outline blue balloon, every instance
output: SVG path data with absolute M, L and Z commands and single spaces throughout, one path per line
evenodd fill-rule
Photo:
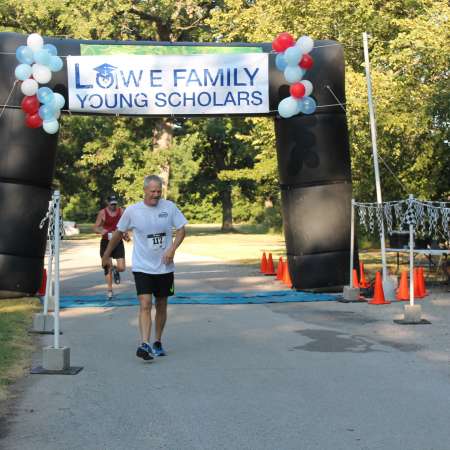
M 56 56 L 57 54 L 57 48 L 52 44 L 45 44 L 44 46 L 43 44 L 43 49 L 47 50 L 48 53 L 52 56 Z
M 278 70 L 283 71 L 284 71 L 287 66 L 287 61 L 286 63 L 285 57 L 283 53 L 278 53 L 276 56 L 275 63 Z
M 50 59 L 48 66 L 52 72 L 57 72 L 62 69 L 63 65 L 63 63 L 62 59 L 58 56 L 51 56 Z
M 54 98 L 54 95 L 53 90 L 47 87 L 40 87 L 37 92 L 37 97 L 40 102 L 44 104 L 51 104 Z
M 55 120 L 55 116 L 54 118 L 55 111 L 53 106 L 49 104 L 43 104 L 39 109 L 38 113 L 39 115 L 44 121 Z
M 32 73 L 32 69 L 30 65 L 26 64 L 21 64 L 16 67 L 15 71 L 15 75 L 17 79 L 23 81 L 29 78 L 31 78 L 30 77 Z
M 46 132 L 49 134 L 54 134 L 58 131 L 59 127 L 59 124 L 57 120 L 53 118 L 54 119 L 48 120 L 44 120 L 42 125 L 45 132 Z
M 19 62 L 23 64 L 28 64 L 30 65 L 34 62 L 33 57 L 33 51 L 27 46 L 21 45 L 23 46 L 19 46 L 16 50 L 16 57 Z
M 305 72 L 305 71 L 298 66 L 289 66 L 289 65 L 285 68 L 284 73 L 285 79 L 286 79 L 288 83 L 293 84 L 291 83 L 299 82 L 302 78 Z
M 54 93 L 54 98 L 52 104 L 54 105 L 55 109 L 57 109 L 59 110 L 63 108 L 65 104 L 65 99 L 62 95 L 58 93 Z
M 291 96 L 289 96 L 281 101 L 278 106 L 278 111 L 281 117 L 286 118 L 292 117 L 293 116 L 298 113 L 298 100 L 297 100 Z
M 39 49 L 34 52 L 33 56 L 36 63 L 47 66 L 49 65 L 51 59 L 51 55 L 48 51 L 43 49 Z
M 293 66 L 297 66 L 299 63 L 302 56 L 302 52 L 299 46 L 295 45 L 296 46 L 289 47 L 285 52 L 285 58 L 288 65 Z
M 303 97 L 300 101 L 300 111 L 305 114 L 308 115 L 312 114 L 316 111 L 317 105 L 315 100 L 311 97 Z

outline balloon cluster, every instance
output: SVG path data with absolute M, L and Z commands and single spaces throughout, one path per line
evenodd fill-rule
M 314 44 L 313 40 L 308 36 L 302 36 L 296 42 L 290 33 L 285 32 L 278 35 L 276 39 L 272 42 L 272 49 L 277 53 L 275 62 L 277 69 L 283 72 L 286 80 L 290 85 L 290 96 L 282 100 L 278 106 L 278 111 L 281 117 L 288 118 L 300 113 L 307 114 L 311 114 L 315 112 L 317 106 L 315 100 L 310 96 L 313 90 L 313 86 L 310 81 L 302 79 L 307 70 L 311 68 L 314 63 L 313 59 L 309 54 L 313 48 Z
M 21 86 L 21 91 L 25 96 L 21 103 L 21 107 L 26 115 L 25 122 L 28 127 L 33 128 L 43 127 L 44 131 L 50 134 L 56 133 L 59 128 L 58 118 L 65 103 L 65 99 L 61 94 L 53 92 L 49 87 L 39 87 L 40 84 L 46 84 L 51 80 L 52 72 L 56 72 L 62 69 L 63 65 L 63 61 L 57 54 L 57 48 L 51 44 L 44 44 L 43 38 L 38 33 L 33 33 L 28 36 L 26 45 L 19 46 L 16 50 L 16 57 L 20 64 L 15 69 L 15 76 L 17 80 L 22 81 Z

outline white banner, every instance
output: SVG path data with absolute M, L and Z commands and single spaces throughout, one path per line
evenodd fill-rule
M 268 77 L 268 54 L 253 54 L 158 55 L 77 56 L 67 56 L 69 99 L 69 110 L 76 112 L 91 112 L 109 114 L 162 115 L 221 114 L 252 114 L 269 112 Z

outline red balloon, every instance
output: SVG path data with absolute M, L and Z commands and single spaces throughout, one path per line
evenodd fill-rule
M 25 96 L 22 101 L 21 104 L 22 109 L 25 113 L 34 114 L 37 112 L 40 106 L 40 103 L 36 95 L 32 95 L 34 96 Z
M 43 122 L 39 114 L 35 113 L 36 114 L 26 114 L 25 122 L 27 127 L 32 128 L 37 128 L 41 126 Z
M 304 54 L 302 57 L 302 59 L 300 61 L 299 66 L 304 69 L 309 69 L 313 66 L 314 62 L 312 57 L 308 54 Z
M 296 43 L 292 35 L 286 32 L 283 32 L 278 35 L 277 39 L 281 46 L 283 51 L 292 46 Z
M 275 52 L 280 53 L 284 51 L 284 48 L 280 42 L 278 38 L 276 38 L 272 43 L 272 48 Z
M 304 96 L 305 94 L 305 86 L 301 83 L 294 83 L 289 88 L 291 96 L 295 98 L 300 98 Z

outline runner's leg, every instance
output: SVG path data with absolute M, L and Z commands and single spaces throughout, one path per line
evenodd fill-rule
M 118 272 L 124 272 L 126 269 L 125 259 L 123 258 L 120 258 L 116 259 L 116 267 Z
M 152 298 L 151 294 L 142 294 L 138 296 L 140 304 L 138 321 L 139 319 L 139 327 L 141 342 L 145 343 L 149 343 L 152 322 L 151 317 Z
M 156 297 L 156 304 L 155 327 L 155 340 L 160 342 L 162 337 L 167 318 L 167 311 L 168 297 Z
M 112 270 L 111 268 L 106 275 L 105 273 L 105 278 L 107 286 L 108 293 L 108 297 L 110 292 L 112 295 Z M 110 263 L 112 264 L 112 259 L 110 259 Z M 112 266 L 110 267 L 112 268 Z

